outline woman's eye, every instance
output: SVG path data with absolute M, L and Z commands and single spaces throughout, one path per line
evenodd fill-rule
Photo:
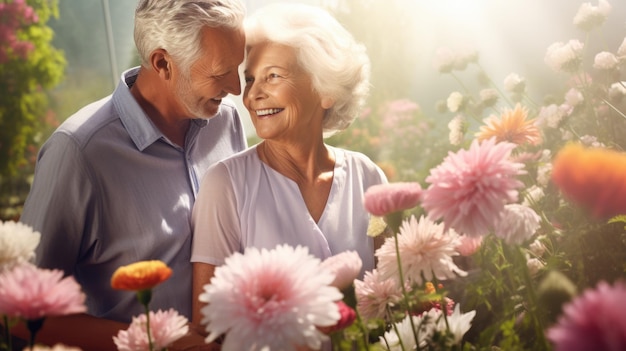
M 268 76 L 268 78 L 272 79 L 275 78 L 280 78 L 280 75 L 279 75 L 275 73 L 270 73 Z

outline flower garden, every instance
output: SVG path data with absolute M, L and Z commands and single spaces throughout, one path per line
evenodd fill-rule
M 575 38 L 547 46 L 543 61 L 556 75 L 567 78 L 565 87 L 542 101 L 535 101 L 523 76 L 513 72 L 500 79 L 491 78 L 481 66 L 478 52 L 441 48 L 436 55 L 435 69 L 459 82 L 459 90 L 452 90 L 439 109 L 455 116 L 441 126 L 422 116 L 418 104 L 405 98 L 389 102 L 380 110 L 369 110 L 345 132 L 330 139 L 332 144 L 366 152 L 382 166 L 392 182 L 369 189 L 365 196 L 366 209 L 373 215 L 368 236 L 387 235 L 384 244 L 376 252 L 377 268 L 359 278 L 360 258 L 352 252 L 342 253 L 322 261 L 308 254 L 307 248 L 280 246 L 272 250 L 250 249 L 232 256 L 216 273 L 200 299 L 208 304 L 203 310 L 208 342 L 223 338 L 223 350 L 291 350 L 314 349 L 354 350 L 569 350 L 626 350 L 626 311 L 622 306 L 626 296 L 626 50 L 626 39 L 618 46 L 598 52 L 589 51 L 585 41 Z M 63 277 L 59 271 L 38 269 L 30 263 L 40 234 L 9 220 L 0 226 L 0 311 L 5 327 L 25 322 L 32 334 L 31 348 L 36 349 L 36 334 L 46 316 L 84 312 L 84 295 L 72 277 Z M 163 350 L 187 332 L 187 320 L 175 311 L 151 311 L 149 305 L 151 289 L 168 278 L 171 271 L 160 262 L 148 261 L 120 268 L 112 278 L 112 288 L 134 291 L 146 311 L 113 339 L 119 350 Z M 588 38 L 601 28 L 612 8 L 606 0 L 599 0 L 598 5 L 582 4 L 571 22 Z M 473 69 L 480 73 L 482 87 L 477 91 L 466 89 L 460 73 Z M 4 337 L 0 349 L 11 349 Z M 388 136 L 390 129 L 402 135 Z M 58 346 L 54 350 L 74 350 Z

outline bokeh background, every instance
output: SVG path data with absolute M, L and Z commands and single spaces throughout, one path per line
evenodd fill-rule
M 564 0 L 300 0 L 329 9 L 367 48 L 372 62 L 372 88 L 368 106 L 362 117 L 347 131 L 330 139 L 330 143 L 362 151 L 381 164 L 392 180 L 411 179 L 421 181 L 430 167 L 439 162 L 448 150 L 447 124 L 456 115 L 444 108 L 446 99 L 453 90 L 474 91 L 485 85 L 502 90 L 503 79 L 513 72 L 525 77 L 529 96 L 540 103 L 565 93 L 567 76 L 553 72 L 544 62 L 545 51 L 550 44 L 575 38 L 585 43 L 587 52 L 615 51 L 626 35 L 626 1 L 616 0 L 611 1 L 612 10 L 601 29 L 587 33 L 575 27 L 572 20 L 583 1 Z M 33 49 L 22 55 L 16 50 L 0 63 L 0 220 L 17 219 L 30 185 L 37 150 L 57 125 L 82 106 L 110 94 L 123 71 L 138 64 L 132 37 L 135 0 L 0 0 L 0 39 L 5 50 L 9 50 L 11 29 L 18 40 L 35 42 Z M 477 64 L 455 75 L 442 74 L 433 66 L 439 48 L 458 50 L 473 50 L 479 55 Z M 16 18 L 15 11 L 26 17 L 28 6 L 37 12 L 37 22 L 27 18 L 14 25 L 7 24 L 8 18 Z M 251 144 L 257 142 L 249 118 L 238 97 L 232 97 L 241 107 Z M 249 13 L 273 0 L 244 0 Z M 592 55 L 586 64 L 594 64 Z

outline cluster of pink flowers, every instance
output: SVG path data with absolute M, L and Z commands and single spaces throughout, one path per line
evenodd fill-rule
M 18 39 L 17 32 L 22 28 L 30 24 L 38 22 L 38 17 L 33 8 L 27 5 L 25 0 L 15 0 L 10 2 L 4 2 L 0 3 L 0 64 L 5 63 L 14 55 L 21 59 L 25 59 L 31 50 L 35 49 L 32 43 Z

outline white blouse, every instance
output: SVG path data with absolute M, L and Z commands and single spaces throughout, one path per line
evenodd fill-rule
M 235 252 L 243 252 L 246 247 L 251 247 L 272 249 L 280 244 L 299 245 L 308 247 L 311 254 L 321 259 L 349 250 L 357 251 L 363 262 L 362 272 L 374 269 L 374 240 L 366 235 L 370 217 L 363 205 L 363 196 L 368 187 L 388 181 L 378 166 L 366 156 L 360 153 L 327 146 L 334 153 L 336 158 L 332 184 L 328 199 L 322 215 L 317 224 L 311 216 L 295 182 L 279 173 L 260 160 L 255 146 L 222 161 L 209 168 L 202 181 L 192 215 L 193 236 L 191 261 L 207 263 L 218 266 L 223 264 L 226 258 Z

